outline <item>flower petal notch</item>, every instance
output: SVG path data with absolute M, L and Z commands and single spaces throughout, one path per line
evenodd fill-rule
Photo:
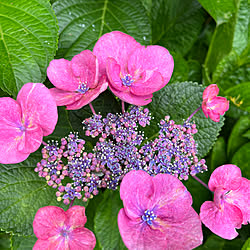
M 33 223 L 33 227 L 34 233 L 38 239 L 34 245 L 33 250 L 37 250 L 44 249 L 42 250 L 51 249 L 65 250 L 72 249 L 91 250 L 95 248 L 96 240 L 94 234 L 88 229 L 84 227 L 87 220 L 85 213 L 85 208 L 81 206 L 74 206 L 67 210 L 66 212 L 61 208 L 54 206 L 47 206 L 39 209 L 36 214 Z
M 120 233 L 125 244 L 128 249 L 192 249 L 202 244 L 203 236 L 201 226 L 201 222 L 198 215 L 191 206 L 192 202 L 192 197 L 180 180 L 173 176 L 168 174 L 159 174 L 153 177 L 141 170 L 133 170 L 126 174 L 122 181 L 120 191 L 120 196 L 123 202 L 124 208 L 121 209 L 118 215 L 118 225 Z
M 107 74 L 111 91 L 123 101 L 140 106 L 145 105 L 151 102 L 153 97 L 152 93 L 157 91 L 164 87 L 169 81 L 173 71 L 174 63 L 173 59 L 168 50 L 163 47 L 155 45 L 146 47 L 139 44 L 135 39 L 128 35 L 118 31 L 113 31 L 102 36 L 97 42 L 93 50 L 93 52 L 97 57 L 100 64 L 100 71 Z
M 237 237 L 239 235 L 235 229 L 240 229 L 242 224 L 247 224 L 250 220 L 250 181 L 245 178 L 241 177 L 241 169 L 234 165 L 228 164 L 219 167 L 215 169 L 211 176 L 208 184 L 210 190 L 214 192 L 214 201 L 207 201 L 202 204 L 200 211 L 200 217 L 203 224 L 207 227 L 214 233 L 218 235 L 223 238 L 231 240 Z
M 220 116 L 225 114 L 224 113 L 229 109 L 229 102 L 226 98 L 218 96 L 219 90 L 218 86 L 215 84 L 211 84 L 204 90 L 203 95 L 202 109 L 204 114 L 206 117 L 206 118 L 210 117 L 210 119 L 216 122 L 219 122 L 220 120 Z
M 0 152 L 0 163 L 7 164 L 23 162 L 29 155 L 31 153 L 37 150 L 41 145 L 43 136 L 46 136 L 50 134 L 54 131 L 58 117 L 56 104 L 49 90 L 41 83 L 26 83 L 19 92 L 16 101 L 11 98 L 7 97 L 0 98 L 0 124 L 1 128 L 0 133 L 0 141 L 1 145 Z
M 108 84 L 105 76 L 99 77 L 99 69 L 98 62 L 96 58 L 91 51 L 86 50 L 73 57 L 71 61 L 64 59 L 56 59 L 51 61 L 47 69 L 47 73 L 48 77 L 51 82 L 56 88 L 50 89 L 51 93 L 54 97 L 58 106 L 66 106 L 68 110 L 72 110 L 79 109 L 88 104 L 98 97 L 100 93 L 104 92 L 107 88 Z

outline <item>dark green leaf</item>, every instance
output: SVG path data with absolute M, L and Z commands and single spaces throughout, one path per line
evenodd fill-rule
M 216 168 L 222 165 L 227 163 L 227 158 L 226 145 L 225 141 L 223 137 L 219 137 L 217 141 L 216 141 L 212 150 L 211 159 L 211 168 L 210 170 L 211 172 Z
M 188 60 L 188 63 L 187 61 L 189 68 L 188 81 L 199 82 L 201 82 L 202 78 L 202 70 L 201 65 L 198 61 L 194 60 Z
M 118 30 L 133 36 L 137 41 L 146 45 L 151 41 L 151 30 L 149 18 L 146 10 L 140 0 L 118 0 L 114 1 L 104 0 L 100 1 L 94 0 L 58 0 L 53 3 L 53 8 L 55 11 L 59 24 L 59 31 L 60 35 L 59 40 L 59 46 L 58 57 L 63 57 L 67 59 L 71 59 L 75 55 L 86 49 L 92 49 L 97 40 L 105 33 L 110 32 L 114 30 Z
M 242 135 L 247 131 L 249 130 L 250 126 L 250 118 L 248 117 L 241 117 L 237 122 L 233 128 L 233 129 L 228 140 L 227 154 L 230 159 L 236 151 L 244 144 L 248 142 L 248 139 L 243 137 Z
M 120 249 L 118 250 L 127 249 L 122 240 L 118 229 L 117 218 L 119 210 L 122 208 L 122 201 L 120 200 L 119 191 L 107 190 L 105 192 L 105 196 L 104 200 L 100 203 L 96 212 L 95 221 L 95 232 L 97 237 L 100 242 L 102 249 Z
M 31 154 L 28 159 L 22 163 L 6 165 L 0 164 L 0 173 L 1 177 L 0 186 L 0 228 L 6 231 L 11 231 L 14 233 L 26 236 L 29 236 L 33 234 L 33 230 L 32 225 L 35 214 L 40 207 L 54 205 L 67 209 L 68 207 L 61 202 L 57 202 L 55 194 L 56 190 L 47 185 L 45 179 L 39 177 L 34 171 L 37 162 L 41 161 L 41 156 L 39 153 Z M 82 206 L 85 203 L 81 202 Z
M 159 128 L 157 123 L 167 115 L 168 115 L 177 123 L 183 123 L 183 120 L 187 119 L 197 108 L 201 106 L 202 100 L 202 94 L 204 89 L 205 88 L 195 83 L 189 82 L 185 82 L 181 83 L 168 85 L 161 90 L 155 93 L 152 102 L 147 106 L 155 119 L 151 121 L 151 125 L 145 128 L 145 132 L 148 137 L 154 137 L 158 134 Z M 193 118 L 197 126 L 198 132 L 194 137 L 198 146 L 198 157 L 204 157 L 208 152 L 213 145 L 216 139 L 223 124 L 223 117 L 219 123 L 214 122 L 210 119 L 205 117 L 201 109 Z
M 236 165 L 240 168 L 242 172 L 242 176 L 247 178 L 250 179 L 250 170 L 249 166 L 250 160 L 250 142 L 247 143 L 243 145 L 243 146 L 239 148 L 233 156 L 232 160 L 232 164 Z
M 11 235 L 0 231 L 0 250 L 10 250 L 11 248 L 11 244 L 10 246 L 11 240 L 12 235 L 11 237 Z
M 34 244 L 36 243 L 37 239 L 35 235 L 29 236 L 15 236 L 17 235 L 13 236 L 11 241 L 12 245 L 12 250 L 29 250 L 33 249 Z
M 0 87 L 14 97 L 23 85 L 28 82 L 42 82 L 45 80 L 47 64 L 53 59 L 57 47 L 58 31 L 57 22 L 53 11 L 48 0 L 5 0 L 1 1 L 0 14 L 0 49 L 1 53 L 0 70 Z
M 204 12 L 201 7 L 197 0 L 160 0 L 158 1 L 152 1 L 152 8 L 151 12 L 152 20 L 152 44 L 156 44 L 161 45 L 165 47 L 171 51 L 174 51 L 184 55 L 188 52 L 197 38 L 201 30 L 204 20 Z

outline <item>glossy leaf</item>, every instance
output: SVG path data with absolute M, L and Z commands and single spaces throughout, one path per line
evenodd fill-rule
M 1 55 L 0 68 L 0 87 L 14 97 L 24 84 L 28 82 L 44 82 L 46 75 L 46 69 L 49 63 L 53 58 L 57 48 L 58 32 L 57 22 L 53 11 L 48 0 L 14 0 L 12 1 L 6 0 L 1 1 L 0 16 L 0 51 Z
M 53 8 L 58 19 L 60 36 L 59 39 L 59 46 L 58 57 L 63 57 L 67 59 L 71 59 L 75 55 L 86 49 L 92 49 L 99 37 L 108 32 L 115 30 L 119 30 L 132 36 L 139 42 L 148 45 L 151 39 L 151 33 L 150 22 L 146 10 L 140 0 L 119 0 L 113 1 L 105 0 L 101 1 L 91 0 L 58 0 L 53 3 Z
M 204 89 L 205 88 L 195 83 L 189 82 L 181 82 L 183 83 L 171 84 L 166 86 L 162 90 L 155 93 L 152 102 L 147 106 L 152 114 L 154 118 L 151 122 L 151 125 L 145 128 L 145 133 L 149 138 L 153 138 L 157 136 L 159 129 L 157 123 L 167 115 L 177 123 L 182 124 L 184 120 L 188 118 L 197 108 L 201 106 L 202 100 L 202 94 Z M 210 119 L 207 119 L 201 110 L 193 117 L 193 119 L 197 125 L 198 133 L 194 137 L 198 146 L 198 156 L 203 157 L 207 154 L 215 142 L 220 130 L 223 125 L 223 117 L 219 123 L 214 122 Z

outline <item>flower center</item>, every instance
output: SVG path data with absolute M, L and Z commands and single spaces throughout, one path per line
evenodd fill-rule
M 67 236 L 68 238 L 69 231 L 68 231 L 65 229 L 63 229 L 60 233 L 61 236 L 66 238 Z
M 121 77 L 122 83 L 125 87 L 126 86 L 131 86 L 131 85 L 134 81 L 132 78 L 132 76 L 128 74 L 126 74 L 122 79 Z
M 142 218 L 143 221 L 147 223 L 147 224 L 151 226 L 152 225 L 152 221 L 154 221 L 157 217 L 154 213 L 154 212 L 148 209 L 144 211 L 144 213 L 141 218 Z
M 76 91 L 82 94 L 85 94 L 89 89 L 88 85 L 87 87 L 87 82 L 80 82 L 80 83 L 77 90 Z

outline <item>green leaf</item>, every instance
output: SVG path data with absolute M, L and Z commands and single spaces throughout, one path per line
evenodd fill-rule
M 31 236 L 18 236 L 14 235 L 12 238 L 11 242 L 12 246 L 12 250 L 29 250 L 33 249 L 33 247 L 37 240 L 36 236 L 34 234 Z
M 64 209 L 69 208 L 61 202 L 56 201 L 55 189 L 48 186 L 44 178 L 40 178 L 34 171 L 37 162 L 41 161 L 41 155 L 38 153 L 32 153 L 27 160 L 21 163 L 6 165 L 0 164 L 0 173 L 1 177 L 0 184 L 0 228 L 5 231 L 12 232 L 19 235 L 28 236 L 33 234 L 32 224 L 37 210 L 41 207 L 52 205 L 60 206 Z M 85 205 L 82 201 L 81 205 Z
M 197 82 L 201 82 L 202 78 L 202 70 L 201 65 L 198 61 L 194 60 L 188 60 L 189 72 L 188 77 L 188 81 Z
M 232 164 L 237 165 L 242 171 L 242 176 L 247 178 L 250 179 L 250 171 L 249 167 L 250 157 L 250 141 L 239 148 L 233 156 L 232 160 Z
M 243 134 L 249 130 L 250 126 L 250 118 L 246 116 L 247 117 L 241 117 L 237 122 L 233 128 L 228 140 L 227 154 L 229 158 L 232 158 L 233 154 L 244 144 L 248 142 L 248 139 L 243 137 Z
M 156 44 L 161 45 L 165 47 L 171 51 L 177 52 L 184 55 L 188 52 L 197 38 L 201 30 L 204 20 L 204 12 L 197 0 L 160 0 L 158 1 L 152 1 L 152 7 L 151 11 L 152 21 L 152 44 Z
M 53 8 L 55 11 L 59 24 L 59 31 L 60 35 L 59 40 L 59 46 L 58 57 L 63 57 L 67 59 L 71 59 L 75 55 L 86 49 L 92 49 L 99 37 L 108 32 L 119 30 L 132 36 L 139 42 L 148 45 L 151 39 L 151 30 L 149 18 L 146 10 L 140 0 L 118 0 L 114 1 L 104 0 L 100 1 L 94 0 L 58 0 L 53 3 Z
M 202 102 L 202 95 L 204 88 L 196 83 L 188 82 L 184 82 L 180 83 L 172 84 L 166 86 L 162 90 L 155 93 L 152 102 L 148 106 L 148 107 L 154 118 L 151 122 L 151 125 L 146 127 L 145 132 L 146 136 L 154 138 L 158 134 L 159 130 L 157 123 L 167 115 L 177 123 L 183 124 L 183 120 L 188 118 L 195 110 L 201 106 Z M 195 141 L 198 145 L 198 157 L 204 157 L 208 152 L 215 142 L 220 130 L 223 125 L 223 117 L 219 123 L 213 122 L 210 118 L 207 119 L 201 110 L 193 117 L 193 119 L 197 126 L 198 132 L 194 136 Z
M 116 191 L 110 190 L 105 190 L 105 197 L 103 201 L 99 205 L 96 212 L 95 221 L 95 233 L 97 237 L 100 242 L 102 249 L 120 249 L 118 250 L 127 249 L 122 240 L 118 229 L 117 218 L 119 210 L 122 208 L 122 202 L 120 199 L 119 192 L 117 189 Z
M 225 93 L 226 96 L 231 100 L 233 104 L 243 110 L 249 111 L 250 113 L 250 82 L 246 82 L 235 86 L 226 90 Z
M 223 10 L 226 19 L 222 22 L 218 22 L 209 49 L 206 59 L 204 67 L 204 77 L 208 83 L 215 82 L 216 80 L 212 75 L 220 61 L 231 52 L 233 53 L 233 50 L 239 56 L 248 45 L 248 24 L 249 20 L 248 11 L 248 0 L 239 0 L 235 9 L 233 11 L 232 4 L 232 0 L 230 0 L 226 8 L 226 9 L 220 8 L 218 10 L 218 14 L 220 17 Z M 221 7 L 223 1 L 217 1 Z M 227 8 L 231 9 L 232 12 L 226 12 Z M 216 1 L 212 1 L 209 5 L 214 3 Z M 213 8 L 216 9 L 216 3 Z M 207 2 L 206 0 L 203 2 Z
M 0 49 L 1 53 L 0 70 L 0 87 L 14 97 L 23 85 L 28 82 L 44 82 L 46 75 L 46 71 L 48 64 L 53 58 L 57 48 L 58 28 L 56 18 L 48 0 L 14 0 L 12 1 L 6 0 L 1 1 L 0 14 Z
M 11 238 L 12 236 L 10 234 L 4 233 L 0 231 L 0 250 L 8 250 L 12 249 L 10 248 Z
M 250 139 L 250 130 L 248 130 L 244 135 L 243 133 L 243 137 L 245 137 L 249 139 Z
M 245 243 L 242 248 L 242 250 L 249 250 L 250 248 L 250 238 L 248 238 L 248 239 Z
M 227 163 L 227 158 L 226 145 L 225 141 L 223 137 L 219 137 L 217 141 L 216 141 L 212 150 L 211 159 L 211 168 L 210 170 L 211 172 L 216 168 L 222 165 Z

